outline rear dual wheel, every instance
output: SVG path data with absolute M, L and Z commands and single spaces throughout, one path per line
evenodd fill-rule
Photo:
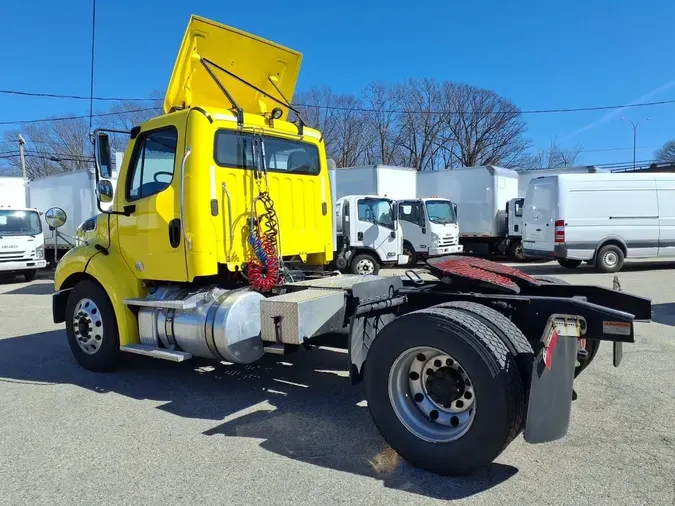
M 522 430 L 525 407 L 523 381 L 513 354 L 498 335 L 477 317 L 459 308 L 447 307 L 434 307 L 401 316 L 384 327 L 370 347 L 365 365 L 364 378 L 369 409 L 374 422 L 389 445 L 414 466 L 442 475 L 466 474 L 489 465 Z

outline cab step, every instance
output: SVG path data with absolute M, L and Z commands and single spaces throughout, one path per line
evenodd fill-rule
M 181 362 L 193 358 L 190 353 L 174 350 L 164 349 L 146 345 L 138 344 L 131 344 L 119 347 L 121 351 L 131 353 L 174 362 Z

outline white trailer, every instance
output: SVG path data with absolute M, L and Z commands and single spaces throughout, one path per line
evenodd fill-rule
M 39 213 L 37 209 L 31 207 L 28 190 L 31 183 L 26 179 L 21 177 L 0 177 L 0 273 L 21 274 L 30 282 L 35 276 L 38 269 L 46 267 L 46 263 L 44 255 L 44 235 Z
M 516 171 L 494 166 L 477 166 L 435 171 L 419 172 L 417 180 L 417 196 L 426 198 L 433 197 L 445 198 L 457 204 L 457 211 L 461 244 L 467 253 L 479 254 L 512 253 L 516 242 L 509 239 L 506 218 L 506 203 L 518 196 L 518 175 Z
M 51 260 L 56 261 L 71 248 L 76 245 L 76 232 L 79 225 L 100 212 L 97 206 L 95 168 L 82 170 L 66 172 L 43 177 L 32 181 L 29 187 L 31 205 L 43 212 L 54 207 L 61 208 L 67 215 L 67 223 L 56 231 L 51 229 L 42 218 L 43 228 L 48 231 L 45 238 L 46 255 Z M 105 210 L 111 204 L 101 204 Z

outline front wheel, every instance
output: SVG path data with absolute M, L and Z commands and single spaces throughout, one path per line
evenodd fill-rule
M 116 367 L 119 356 L 119 337 L 117 324 L 113 307 L 105 291 L 96 283 L 90 280 L 85 280 L 76 284 L 68 299 L 66 307 L 66 330 L 69 346 L 76 359 L 84 368 L 95 371 L 110 371 Z
M 624 255 L 622 249 L 612 243 L 601 248 L 597 255 L 595 265 L 600 272 L 607 273 L 613 273 L 618 271 L 622 268 L 624 261 Z
M 377 336 L 369 349 L 364 370 L 364 381 L 370 413 L 382 436 L 395 451 L 414 466 L 442 475 L 456 475 L 469 473 L 487 466 L 498 456 L 521 430 L 524 413 L 524 394 L 521 376 L 513 358 L 503 342 L 491 329 L 470 315 L 454 309 L 436 307 L 407 314 L 389 323 Z
M 379 262 L 371 255 L 366 253 L 357 255 L 352 259 L 351 266 L 351 270 L 352 274 L 363 275 L 374 275 L 378 274 L 379 270 Z
M 414 248 L 410 243 L 406 241 L 403 245 L 403 254 L 408 255 L 408 263 L 405 265 L 413 267 L 416 266 L 418 261 L 417 254 Z
M 527 257 L 525 256 L 522 243 L 519 241 L 515 241 L 510 244 L 508 252 L 508 256 L 520 262 L 524 261 Z

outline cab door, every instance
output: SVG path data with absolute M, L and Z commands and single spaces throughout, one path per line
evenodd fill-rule
M 427 232 L 425 225 L 425 212 L 422 202 L 414 200 L 408 201 L 399 201 L 398 205 L 400 222 L 403 232 L 403 238 L 409 242 L 417 252 L 428 252 L 429 242 Z
M 185 125 L 185 115 L 169 119 L 161 117 L 146 123 L 135 140 L 127 169 L 121 186 L 125 190 L 118 195 L 118 203 L 129 215 L 118 215 L 118 239 L 121 253 L 125 261 L 138 278 L 152 280 L 187 281 L 187 274 L 184 241 L 181 226 L 181 155 L 184 151 Z

